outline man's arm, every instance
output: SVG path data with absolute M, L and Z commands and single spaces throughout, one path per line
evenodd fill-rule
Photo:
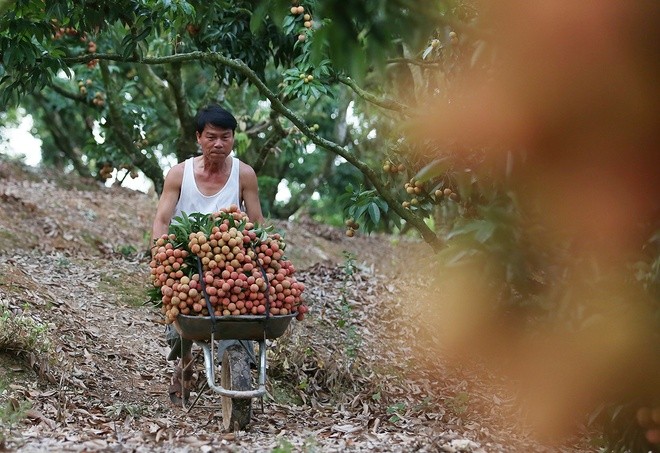
M 252 167 L 241 161 L 240 169 L 241 198 L 250 221 L 254 222 L 263 223 L 264 220 L 259 197 L 257 177 Z
M 163 190 L 159 200 L 152 227 L 152 242 L 168 232 L 170 222 L 174 213 L 180 194 L 183 176 L 184 163 L 179 163 L 170 170 L 165 178 Z

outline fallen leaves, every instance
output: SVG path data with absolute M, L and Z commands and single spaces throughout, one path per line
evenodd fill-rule
M 171 372 L 160 314 L 152 307 L 126 304 L 118 286 L 104 284 L 108 270 L 116 269 L 138 280 L 148 272 L 146 263 L 117 256 L 112 251 L 124 241 L 140 244 L 142 232 L 148 231 L 154 200 L 122 191 L 64 189 L 48 181 L 8 181 L 0 201 L 22 211 L 11 225 L 0 217 L 0 228 L 13 234 L 30 230 L 30 222 L 39 219 L 44 247 L 28 251 L 15 247 L 0 257 L 0 303 L 14 311 L 22 310 L 50 325 L 55 355 L 50 382 L 11 362 L 0 373 L 0 381 L 7 372 L 12 385 L 0 389 L 0 402 L 23 416 L 5 444 L 8 448 L 47 451 L 236 451 L 349 451 L 491 452 L 544 450 L 512 427 L 502 426 L 501 413 L 512 406 L 511 396 L 492 392 L 469 370 L 449 370 L 441 356 L 427 353 L 433 348 L 419 339 L 425 324 L 414 316 L 402 317 L 402 310 L 412 289 L 396 284 L 383 272 L 374 270 L 397 260 L 391 249 L 364 246 L 366 263 L 358 263 L 355 273 L 348 279 L 340 263 L 326 261 L 296 271 L 304 283 L 311 312 L 303 322 L 295 322 L 284 336 L 272 342 L 268 351 L 267 399 L 253 402 L 254 419 L 246 431 L 223 432 L 219 395 L 206 391 L 190 413 L 170 405 L 167 392 Z M 304 225 L 287 225 L 291 249 L 310 250 L 319 239 L 344 240 L 342 232 L 307 221 Z M 105 241 L 85 243 L 79 240 L 83 233 Z M 367 243 L 378 241 L 362 236 L 351 239 Z M 103 269 L 99 269 L 99 249 L 103 255 Z M 411 287 L 423 284 L 412 280 Z

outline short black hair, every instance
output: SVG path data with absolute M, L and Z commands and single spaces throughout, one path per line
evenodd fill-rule
M 214 104 L 201 108 L 196 115 L 196 127 L 198 133 L 202 133 L 206 124 L 211 124 L 214 126 L 232 130 L 234 133 L 237 126 L 237 121 L 233 114 L 220 106 L 215 104 Z

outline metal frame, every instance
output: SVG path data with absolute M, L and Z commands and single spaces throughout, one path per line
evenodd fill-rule
M 258 388 L 254 390 L 249 390 L 243 391 L 226 389 L 221 385 L 216 385 L 215 371 L 216 363 L 215 365 L 214 340 L 214 336 L 212 333 L 211 342 L 194 341 L 202 350 L 204 354 L 204 358 L 205 370 L 207 379 L 206 383 L 212 390 L 223 396 L 234 398 L 241 398 L 245 399 L 263 397 L 266 393 L 265 383 L 266 381 L 266 349 L 265 340 L 259 340 L 259 360 L 260 364 L 259 369 L 258 384 Z
M 179 315 L 174 323 L 175 328 L 182 338 L 190 340 L 201 348 L 204 356 L 206 379 L 202 387 L 198 392 L 194 401 L 189 406 L 186 399 L 182 397 L 182 408 L 188 412 L 195 406 L 207 386 L 217 393 L 224 397 L 241 399 L 262 398 L 266 393 L 266 339 L 273 339 L 282 335 L 288 327 L 291 320 L 295 314 L 276 316 L 258 315 L 226 316 L 214 318 L 207 316 L 191 316 Z M 216 367 L 215 341 L 224 339 L 249 340 L 259 342 L 259 365 L 258 388 L 254 390 L 233 390 L 227 389 L 216 383 L 215 371 Z M 182 370 L 181 382 L 184 383 Z

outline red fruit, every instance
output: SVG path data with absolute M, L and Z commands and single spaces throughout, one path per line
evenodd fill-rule
M 660 444 L 660 428 L 655 428 L 657 429 L 651 429 L 646 432 L 646 438 L 649 443 L 656 445 Z

